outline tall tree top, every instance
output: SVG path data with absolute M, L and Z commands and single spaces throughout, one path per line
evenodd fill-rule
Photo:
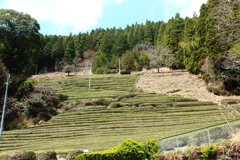
M 23 71 L 26 72 L 33 61 L 37 58 L 40 47 L 40 32 L 39 34 L 40 27 L 37 21 L 29 15 L 10 9 L 0 9 L 0 43 L 2 46 L 0 50 L 0 56 L 3 62 L 9 71 L 11 73 L 22 74 Z

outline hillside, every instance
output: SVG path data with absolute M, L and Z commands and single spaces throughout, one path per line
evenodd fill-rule
M 200 79 L 198 75 L 193 75 L 186 71 L 176 70 L 172 70 L 168 68 L 161 68 L 159 73 L 157 73 L 157 70 L 152 70 L 147 72 L 140 77 L 137 82 L 136 85 L 137 88 L 141 88 L 146 91 L 159 93 L 164 94 L 171 96 L 180 96 L 190 98 L 197 99 L 201 101 L 211 101 L 211 102 L 219 104 L 223 99 L 240 99 L 240 96 L 218 96 L 214 94 L 209 92 L 207 89 L 207 84 L 201 79 Z
M 88 88 L 89 76 L 70 76 L 62 77 L 43 75 L 45 78 L 41 80 L 41 83 L 53 82 L 61 88 L 58 92 L 62 102 L 67 102 L 70 104 L 65 108 L 65 112 L 40 125 L 17 130 L 7 131 L 3 131 L 3 137 L 0 141 L 0 155 L 9 153 L 20 150 L 28 150 L 38 152 L 51 151 L 55 151 L 60 154 L 67 153 L 71 151 L 81 150 L 86 147 L 91 151 L 103 150 L 113 147 L 117 145 L 126 139 L 131 139 L 142 142 L 152 139 L 159 139 L 220 124 L 227 121 L 221 114 L 224 114 L 229 122 L 240 118 L 236 115 L 211 102 L 205 102 L 190 98 L 184 98 L 180 96 L 170 96 L 159 94 L 152 94 L 135 92 L 134 84 L 140 73 L 135 73 L 131 75 L 119 75 L 115 74 L 105 75 L 92 75 L 91 89 Z M 138 79 L 138 83 L 143 82 L 143 78 L 148 74 L 154 76 L 161 76 L 165 75 L 147 72 Z M 149 83 L 155 79 L 151 79 L 143 83 Z M 174 72 L 176 75 L 178 72 Z

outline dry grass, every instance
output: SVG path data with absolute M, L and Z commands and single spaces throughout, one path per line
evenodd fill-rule
M 161 68 L 159 73 L 158 74 L 156 70 L 152 70 L 147 72 L 141 76 L 136 84 L 136 87 L 141 88 L 146 91 L 152 91 L 173 96 L 181 96 L 189 98 L 197 99 L 201 101 L 209 101 L 220 104 L 220 102 L 224 99 L 240 99 L 240 96 L 228 96 L 230 97 L 222 96 L 218 96 L 211 93 L 207 90 L 207 84 L 201 79 L 200 79 L 198 75 L 192 75 L 185 71 L 173 70 L 168 69 L 170 68 Z
M 63 72 L 53 72 L 44 74 L 32 75 L 32 77 L 30 78 L 35 79 L 39 81 L 53 79 L 61 78 L 75 76 L 89 75 L 90 71 L 89 73 L 89 67 L 85 67 L 87 68 L 83 71 L 79 72 L 73 72 L 69 73 L 69 76 L 68 75 L 67 73 Z
M 236 133 L 231 135 L 231 140 L 233 143 L 240 144 L 240 132 L 239 129 Z

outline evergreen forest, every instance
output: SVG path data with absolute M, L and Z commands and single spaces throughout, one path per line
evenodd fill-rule
M 141 24 L 135 23 L 127 25 L 124 29 L 115 27 L 105 29 L 101 28 L 97 28 L 89 32 L 74 35 L 70 32 L 69 36 L 53 35 L 43 35 L 38 32 L 40 28 L 39 24 L 33 18 L 27 19 L 30 15 L 21 15 L 20 18 L 24 17 L 28 20 L 29 26 L 24 22 L 16 21 L 15 31 L 11 33 L 11 25 L 6 24 L 15 21 L 8 21 L 9 15 L 4 15 L 5 10 L 1 10 L 2 14 L 0 42 L 0 61 L 1 83 L 6 79 L 5 73 L 10 72 L 13 76 L 12 92 L 16 93 L 21 97 L 21 93 L 17 92 L 18 88 L 27 78 L 33 74 L 45 73 L 59 71 L 71 72 L 72 71 L 80 71 L 82 67 L 93 65 L 93 72 L 98 74 L 118 72 L 118 66 L 121 61 L 121 67 L 128 72 L 139 70 L 143 67 L 152 68 L 159 68 L 165 66 L 175 69 L 185 69 L 194 74 L 200 74 L 203 79 L 210 84 L 209 91 L 219 95 L 240 95 L 240 72 L 239 65 L 240 54 L 239 50 L 240 44 L 240 4 L 239 0 L 208 0 L 208 2 L 201 5 L 200 14 L 193 13 L 193 18 L 183 17 L 178 13 L 166 22 L 162 21 L 154 22 L 146 20 L 145 24 Z M 12 17 L 19 15 L 12 10 Z M 4 91 L 4 85 L 1 85 L 1 90 Z M 20 26 L 24 24 L 26 28 Z
M 131 25 L 127 25 L 125 29 L 115 27 L 106 29 L 98 28 L 89 32 L 66 36 L 49 35 L 41 36 L 41 52 L 37 62 L 37 73 L 41 73 L 55 71 L 61 71 L 67 63 L 75 68 L 80 64 L 89 66 L 91 61 L 88 63 L 80 63 L 85 59 L 89 59 L 89 57 L 94 57 L 93 70 L 96 73 L 110 73 L 112 68 L 118 67 L 118 61 L 120 57 L 123 68 L 131 70 L 137 70 L 143 67 L 158 67 L 167 66 L 176 69 L 186 69 L 193 74 L 197 74 L 201 73 L 202 77 L 207 82 L 217 84 L 208 89 L 216 94 L 239 94 L 239 71 L 239 61 L 240 55 L 239 50 L 240 44 L 239 40 L 240 30 L 240 4 L 238 0 L 208 0 L 207 4 L 202 4 L 200 11 L 200 15 L 193 14 L 192 18 L 186 17 L 184 18 L 178 13 L 166 22 L 161 21 L 153 22 L 146 20 L 146 24 L 140 24 L 136 23 Z

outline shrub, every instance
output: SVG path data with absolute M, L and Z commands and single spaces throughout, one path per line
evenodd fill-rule
M 35 125 L 39 123 L 40 119 L 37 118 L 33 118 L 32 120 L 32 124 Z
M 103 105 L 103 102 L 106 100 L 102 98 L 98 99 L 96 99 L 92 100 L 93 105 L 97 105 L 95 106 L 99 105 Z
M 42 98 L 45 102 L 46 100 L 47 105 L 50 106 L 55 106 L 59 104 L 59 97 L 55 96 L 57 95 L 47 94 L 41 94 L 41 100 Z
M 84 106 L 93 106 L 93 102 L 91 101 L 86 101 L 85 103 L 84 101 Z
M 109 107 L 110 108 L 119 108 L 125 106 L 130 106 L 130 104 L 128 103 L 116 102 L 114 102 L 110 104 Z
M 109 106 L 112 102 L 116 102 L 116 100 L 112 99 L 106 99 L 104 100 L 102 105 L 107 106 Z
M 215 146 L 207 144 L 204 144 L 200 146 L 197 150 L 197 152 L 201 154 L 201 157 L 206 158 L 212 158 L 216 157 L 216 153 L 217 149 Z
M 125 140 L 124 142 L 117 146 L 111 149 L 103 151 L 88 153 L 84 153 L 76 157 L 76 160 L 101 160 L 99 159 L 106 160 L 138 160 L 143 159 L 145 156 L 143 144 L 141 143 L 136 142 L 132 140 L 128 139 L 129 140 Z
M 38 115 L 38 119 L 41 120 L 47 121 L 51 119 L 52 116 L 51 115 L 49 112 L 40 112 Z
M 136 96 L 136 94 L 131 93 L 127 94 L 121 95 L 116 98 L 118 102 L 119 101 L 120 101 L 125 98 L 131 98 Z
M 74 160 L 76 156 L 80 155 L 81 154 L 85 152 L 82 151 L 75 151 L 68 153 L 68 154 L 66 158 L 68 160 Z
M 52 116 L 54 116 L 58 115 L 58 110 L 57 112 L 56 108 L 52 107 L 48 107 L 47 110 Z
M 102 74 L 104 71 L 104 67 L 99 67 L 101 68 L 97 68 L 95 72 L 97 74 Z
M 46 106 L 47 106 L 46 102 L 42 99 L 36 96 L 31 98 L 30 98 L 25 101 L 26 105 L 25 109 L 25 113 L 30 117 L 35 117 L 39 112 L 44 111 L 46 110 Z
M 163 158 L 160 159 L 166 159 L 167 160 L 172 159 L 170 160 L 175 159 L 173 160 L 177 159 L 176 160 L 180 159 L 178 160 L 182 159 L 183 151 L 179 150 L 175 150 L 177 151 L 169 151 L 165 153 Z
M 63 108 L 66 104 L 62 102 L 60 103 L 55 107 L 58 109 L 59 109 Z
M 105 99 L 101 98 L 99 99 L 95 99 L 91 101 L 88 101 L 84 102 L 84 106 L 95 106 L 102 105 L 106 106 L 111 105 L 109 104 L 113 102 L 116 100 L 110 99 Z
M 36 155 L 37 159 L 38 160 L 57 160 L 57 155 L 55 151 L 47 151 L 49 152 L 41 153 L 40 153 Z
M 20 151 L 19 152 L 15 152 L 5 157 L 5 160 L 36 160 L 36 154 L 34 152 Z
M 29 79 L 25 81 L 21 84 L 21 88 L 22 87 L 31 91 L 33 91 L 34 87 L 33 88 L 34 84 L 36 84 L 38 81 L 34 79 Z
M 5 123 L 7 124 L 14 120 L 14 118 L 18 117 L 20 113 L 21 113 L 24 108 L 21 103 L 19 103 L 16 99 L 9 97 L 7 100 L 5 116 Z M 0 103 L 0 111 L 1 109 L 0 113 L 2 114 L 2 112 L 3 100 L 1 100 Z
M 156 104 L 143 103 L 138 105 L 140 106 L 138 107 L 156 107 Z
M 118 69 L 111 69 L 110 68 L 109 73 L 117 73 L 118 71 Z
M 144 143 L 144 150 L 146 154 L 146 157 L 144 157 L 152 160 L 157 158 L 155 156 L 160 153 L 159 143 L 158 145 L 157 140 L 153 139 L 149 140 Z
M 124 74 L 131 74 L 131 72 L 129 71 L 121 71 L 122 76 Z
M 19 100 L 21 100 L 22 97 L 28 97 L 29 95 L 34 89 L 35 88 L 34 85 L 35 84 L 37 83 L 37 80 L 31 79 L 29 79 L 27 80 L 22 83 L 21 84 L 19 88 L 18 86 L 18 90 L 17 93 L 15 97 L 16 98 Z
M 197 152 L 197 147 L 195 146 L 191 146 L 193 147 L 189 147 L 185 149 L 185 157 L 188 157 L 193 159 L 194 158 L 200 158 L 199 154 Z

